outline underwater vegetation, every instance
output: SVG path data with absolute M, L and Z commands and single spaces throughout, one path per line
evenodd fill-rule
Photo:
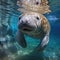
M 32 52 L 37 45 L 39 44 L 39 40 L 37 40 L 25 35 L 25 38 L 28 44 L 27 48 L 22 48 L 16 41 L 16 37 L 15 39 L 16 35 L 17 27 L 18 18 L 21 13 L 16 9 L 20 8 L 15 4 L 17 4 L 17 0 L 0 0 L 0 60 L 60 60 L 60 1 L 58 0 L 48 0 L 49 2 L 50 7 L 51 11 L 49 14 L 44 14 L 50 23 L 51 27 L 50 38 L 49 37 L 50 40 L 48 45 L 44 51 L 40 53 L 32 53 Z

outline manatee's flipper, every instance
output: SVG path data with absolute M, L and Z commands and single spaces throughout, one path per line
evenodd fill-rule
M 35 51 L 43 51 L 47 45 L 49 41 L 49 34 L 46 34 L 44 38 L 43 37 L 43 41 L 42 39 L 41 41 L 38 46 L 37 46 Z
M 17 33 L 17 37 L 16 37 L 19 44 L 20 45 L 24 48 L 27 46 L 26 41 L 24 37 L 24 34 L 22 32 L 18 31 Z

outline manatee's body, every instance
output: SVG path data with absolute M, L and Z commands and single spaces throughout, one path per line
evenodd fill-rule
M 46 18 L 42 15 L 34 12 L 29 12 L 31 13 L 26 13 L 22 15 L 19 17 L 18 26 L 17 38 L 18 42 L 21 46 L 25 48 L 27 45 L 26 41 L 24 37 L 24 34 L 26 34 L 34 38 L 39 38 L 41 40 L 41 44 L 40 42 L 39 44 L 36 48 L 37 51 L 39 51 L 43 50 L 45 46 L 46 46 L 49 40 L 49 37 L 50 27 L 49 23 Z

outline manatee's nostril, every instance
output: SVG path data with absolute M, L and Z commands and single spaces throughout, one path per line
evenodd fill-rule
M 27 19 L 26 22 L 27 23 L 28 23 Z
M 23 21 L 22 19 L 21 24 L 27 24 L 29 22 L 27 20 Z
M 20 22 L 23 23 L 23 20 Z

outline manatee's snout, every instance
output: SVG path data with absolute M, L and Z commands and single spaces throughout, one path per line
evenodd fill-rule
M 28 25 L 28 21 L 27 20 L 23 21 L 25 20 L 21 20 L 20 25 Z
M 20 29 L 21 29 L 26 26 L 28 26 L 27 20 L 25 23 L 23 20 L 19 22 L 18 27 Z
M 18 28 L 19 30 L 28 31 L 32 31 L 33 27 L 29 25 L 28 20 L 21 20 L 20 22 L 19 20 Z

